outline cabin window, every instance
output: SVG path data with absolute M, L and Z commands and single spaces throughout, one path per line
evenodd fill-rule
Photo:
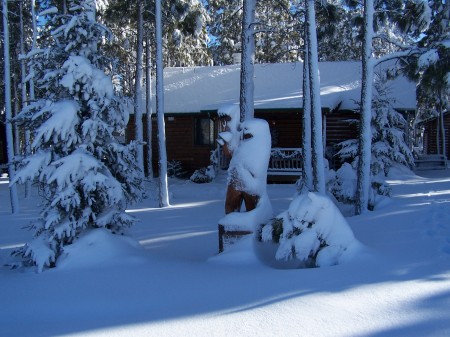
M 195 128 L 194 133 L 195 137 L 194 141 L 195 145 L 213 145 L 214 143 L 214 121 L 208 118 L 198 118 L 196 119 L 195 120 Z

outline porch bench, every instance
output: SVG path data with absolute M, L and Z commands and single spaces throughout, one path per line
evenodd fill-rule
M 277 177 L 292 177 L 297 178 L 302 175 L 302 150 L 299 148 L 273 148 L 271 152 L 271 156 L 267 172 L 268 177 L 272 178 Z
M 445 155 L 437 155 L 433 154 L 431 155 L 420 155 L 418 159 L 416 160 L 415 161 L 416 169 L 419 170 L 442 169 L 446 169 L 447 167 L 447 159 Z

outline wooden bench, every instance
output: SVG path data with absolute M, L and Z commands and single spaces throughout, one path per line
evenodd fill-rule
M 442 169 L 446 169 L 447 167 L 447 159 L 445 155 L 442 155 L 433 154 L 429 155 L 419 155 L 418 159 L 416 160 L 415 161 L 415 168 L 418 170 L 425 170 Z
M 292 183 L 298 180 L 298 179 L 302 174 L 302 148 L 272 148 L 271 155 L 267 172 L 267 179 L 268 183 Z

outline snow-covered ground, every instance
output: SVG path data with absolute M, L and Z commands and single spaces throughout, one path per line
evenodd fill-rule
M 421 177 L 408 173 L 399 173 L 390 180 L 395 197 L 375 211 L 347 219 L 356 237 L 366 248 L 361 259 L 340 266 L 310 269 L 273 269 L 255 257 L 251 241 L 247 240 L 218 256 L 217 222 L 223 215 L 225 192 L 225 176 L 221 176 L 213 183 L 201 185 L 178 181 L 171 181 L 172 207 L 158 210 L 156 200 L 149 199 L 131 208 L 130 212 L 142 221 L 129 230 L 131 238 L 112 236 L 102 230 L 96 230 L 80 238 L 61 259 L 57 267 L 39 274 L 32 270 L 11 270 L 5 267 L 11 249 L 29 240 L 31 233 L 22 228 L 37 214 L 37 191 L 33 200 L 21 200 L 21 215 L 11 216 L 6 178 L 0 179 L 0 336 L 45 336 L 66 335 L 89 336 L 380 336 L 450 336 L 450 170 L 420 172 Z M 287 208 L 295 190 L 294 185 L 268 185 L 268 193 L 276 215 Z

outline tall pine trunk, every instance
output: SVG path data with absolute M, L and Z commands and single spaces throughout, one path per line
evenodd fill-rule
M 152 106 L 152 83 L 151 70 L 152 66 L 151 57 L 151 44 L 150 33 L 151 32 L 147 31 L 146 42 L 146 53 L 145 51 L 146 59 L 146 120 L 147 136 L 146 140 L 147 146 L 147 173 L 146 171 L 147 178 L 152 179 L 153 177 L 153 166 L 152 139 L 153 135 L 152 130 L 152 113 L 153 115 Z
M 143 143 L 143 71 L 143 0 L 138 0 L 138 23 L 137 36 L 136 59 L 135 89 L 134 103 L 135 105 L 135 138 L 137 142 L 137 163 L 143 175 L 144 173 L 144 166 Z
M 26 76 L 26 61 L 24 58 L 21 62 L 21 90 L 22 108 L 25 108 L 27 105 L 27 83 L 25 82 Z M 25 45 L 23 15 L 23 4 L 24 3 L 20 2 L 20 30 L 21 28 L 20 37 L 20 51 L 23 56 L 25 53 Z M 25 128 L 23 134 L 24 132 L 24 147 L 25 147 L 24 151 L 26 156 L 30 155 L 31 153 L 30 134 L 30 130 L 27 128 Z M 25 197 L 26 199 L 30 198 L 31 194 L 31 181 L 27 180 L 25 183 Z M 33 42 L 35 41 L 35 37 L 33 37 Z
M 13 162 L 14 158 L 14 147 L 12 119 L 11 93 L 10 64 L 9 38 L 8 15 L 8 11 L 7 0 L 3 0 L 3 4 L 2 8 L 3 12 L 3 27 L 4 49 L 4 74 L 5 96 L 5 106 L 6 128 L 8 168 L 9 178 L 11 182 L 15 175 L 15 166 Z M 10 192 L 11 209 L 13 214 L 19 213 L 19 204 L 16 185 L 14 184 L 9 186 Z
M 163 71 L 162 37 L 161 0 L 156 0 L 156 108 L 158 127 L 159 162 L 158 160 L 159 168 L 159 207 L 165 207 L 169 206 L 168 180 L 167 173 L 167 161 L 166 140 L 165 133 L 164 110 L 164 94 Z
M 306 22 L 307 30 L 307 46 L 308 56 L 309 74 L 311 105 L 311 124 L 312 154 L 313 176 L 314 190 L 319 193 L 324 194 L 326 193 L 325 181 L 325 174 L 324 155 L 322 131 L 322 117 L 320 93 L 320 85 L 318 61 L 317 39 L 314 0 L 306 0 L 306 8 L 307 18 Z
M 305 44 L 304 60 L 303 63 L 303 77 L 302 81 L 303 91 L 303 107 L 302 130 L 302 165 L 303 167 L 301 189 L 303 190 L 312 191 L 313 189 L 312 157 L 311 130 L 311 99 L 310 86 L 308 52 Z M 299 192 L 303 192 L 300 189 Z
M 361 99 L 359 146 L 359 156 L 357 178 L 357 186 L 356 197 L 355 214 L 360 214 L 368 209 L 371 174 L 371 152 L 372 134 L 371 130 L 372 108 L 373 63 L 372 54 L 373 22 L 373 0 L 364 0 L 364 32 L 362 58 L 362 76 Z
M 240 82 L 240 117 L 241 121 L 253 118 L 254 116 L 254 72 L 255 50 L 254 28 L 255 20 L 255 12 L 256 0 L 244 0 L 243 8 L 242 31 L 241 35 L 242 45 L 241 63 Z

